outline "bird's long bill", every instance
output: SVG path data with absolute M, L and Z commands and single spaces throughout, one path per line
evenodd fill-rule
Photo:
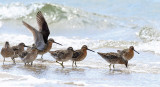
M 62 44 L 55 42 L 53 42 L 59 45 L 64 46 Z
M 86 49 L 93 52 L 96 52 L 90 49 Z
M 138 51 L 134 50 L 136 53 L 140 54 Z
M 28 46 L 24 45 L 26 46 L 23 47 L 30 47 Z

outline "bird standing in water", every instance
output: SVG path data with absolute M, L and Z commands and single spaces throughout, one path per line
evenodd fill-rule
M 111 52 L 109 53 L 103 53 L 97 52 L 99 55 L 109 63 L 110 63 L 109 67 L 111 70 L 111 64 L 113 64 L 113 68 L 114 68 L 114 64 L 125 64 L 126 68 L 128 65 L 128 61 L 122 58 L 120 54 Z
M 28 24 L 26 22 L 22 21 L 25 26 L 31 31 L 34 37 L 34 45 L 35 43 L 37 50 L 38 48 L 38 54 L 42 55 L 41 58 L 43 58 L 43 54 L 47 53 L 48 52 L 49 52 L 52 47 L 52 43 L 55 43 L 60 45 L 62 44 L 55 42 L 51 37 L 48 41 L 48 37 L 50 33 L 47 23 L 45 20 L 45 19 L 42 13 L 40 12 L 42 11 L 39 11 L 36 16 L 37 18 L 36 17 L 39 28 L 39 30 L 37 30 Z
M 74 51 L 72 47 L 68 47 L 67 50 L 63 50 L 51 51 L 49 52 L 53 58 L 55 58 L 57 63 L 58 63 L 64 68 L 63 62 L 64 62 L 70 60 L 72 58 L 73 54 Z M 63 63 L 61 63 L 57 62 L 60 61 Z
M 85 45 L 84 45 L 80 48 L 82 49 L 76 50 L 74 51 L 76 52 L 74 52 L 71 60 L 73 61 L 72 64 L 72 68 L 74 65 L 74 63 L 77 68 L 76 62 L 78 61 L 81 61 L 85 59 L 87 55 L 87 50 L 94 52 L 95 52 L 95 51 L 88 49 L 89 48 Z
M 10 57 L 11 57 L 11 58 L 14 64 L 15 62 L 14 56 L 16 53 L 17 49 L 13 49 L 12 46 L 11 48 L 9 42 L 5 42 L 5 44 L 3 48 L 1 50 L 1 55 L 3 56 L 4 60 L 3 59 L 3 64 L 4 66 L 5 58 Z
M 32 47 L 32 49 L 31 47 L 29 51 L 23 51 L 19 56 L 21 59 L 25 64 L 25 66 L 27 62 L 29 64 L 30 62 L 32 66 L 33 62 L 36 58 L 38 54 L 38 49 L 36 47 Z

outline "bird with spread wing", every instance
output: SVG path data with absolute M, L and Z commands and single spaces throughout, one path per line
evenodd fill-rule
M 49 52 L 52 47 L 52 43 L 55 43 L 61 45 L 61 44 L 54 41 L 54 39 L 50 38 L 48 41 L 48 37 L 50 33 L 47 23 L 41 11 L 39 11 L 36 16 L 37 21 L 39 28 L 39 30 L 36 30 L 35 28 L 23 21 L 22 22 L 27 28 L 28 29 L 32 32 L 34 39 L 34 45 L 35 43 L 37 50 L 38 48 L 38 54 L 39 54 L 43 55 L 40 57 L 42 58 L 45 53 Z

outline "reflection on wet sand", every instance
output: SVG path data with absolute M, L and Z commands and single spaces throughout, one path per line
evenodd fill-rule
M 28 72 L 32 72 L 33 73 L 34 72 L 36 74 L 41 74 L 47 71 L 48 69 L 48 67 L 44 64 L 36 64 L 32 66 L 31 65 L 21 66 L 17 67 L 20 69 L 24 70 Z
M 117 74 L 131 74 L 131 72 L 130 71 L 125 69 L 126 70 L 118 69 L 112 69 L 114 70 L 109 70 L 109 73 L 107 70 L 107 74 L 113 75 L 112 74 L 114 75 Z
M 57 73 L 62 73 L 67 74 L 71 73 L 75 71 L 81 73 L 81 72 L 84 73 L 85 69 L 81 68 L 56 68 L 55 71 Z
M 8 70 L 14 67 L 16 65 L 14 64 L 6 64 L 8 65 L 3 65 L 1 66 L 3 70 Z
M 44 62 L 51 63 L 55 63 L 57 62 L 49 60 L 41 59 L 36 59 L 35 61 Z
M 77 86 L 85 86 L 85 84 L 84 83 L 80 83 L 70 82 L 65 82 L 64 84 Z
M 73 72 L 74 71 L 84 72 L 85 70 L 85 68 L 72 68 Z

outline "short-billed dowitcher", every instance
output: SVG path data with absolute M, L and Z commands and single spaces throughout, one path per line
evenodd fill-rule
M 10 57 L 11 57 L 11 58 L 13 61 L 14 64 L 15 62 L 14 58 L 15 52 L 16 51 L 18 50 L 16 49 L 11 48 L 9 42 L 5 42 L 5 44 L 3 48 L 1 50 L 1 54 L 3 57 L 4 58 L 3 63 L 4 65 L 5 59 L 5 58 Z
M 12 49 L 18 49 L 15 51 L 15 55 L 13 57 L 15 61 L 15 58 L 18 58 L 18 55 L 22 53 L 24 51 L 24 47 L 29 47 L 27 46 L 23 43 L 19 43 L 18 45 L 14 46 L 12 46 Z
M 133 46 L 130 46 L 129 49 L 119 50 L 116 51 L 120 54 L 121 54 L 124 59 L 128 60 L 132 59 L 134 55 L 134 51 L 139 54 L 140 53 L 136 51 Z
M 38 49 L 36 47 L 32 47 L 29 51 L 24 51 L 20 54 L 19 55 L 19 56 L 21 59 L 25 64 L 25 66 L 27 62 L 29 64 L 30 62 L 32 66 L 33 62 L 36 58 L 38 54 Z
M 52 47 L 52 43 L 55 43 L 60 45 L 62 45 L 56 42 L 51 38 L 47 41 L 49 42 L 45 45 L 47 45 L 45 49 L 44 47 L 44 50 L 40 50 L 39 49 L 38 54 L 42 55 L 41 57 L 43 60 L 43 54 L 44 54 L 48 52 L 49 52 Z
M 99 55 L 109 63 L 110 63 L 109 67 L 111 70 L 111 64 L 113 64 L 113 68 L 114 68 L 114 64 L 125 64 L 126 68 L 128 65 L 128 61 L 122 58 L 120 54 L 112 52 L 108 53 L 103 53 L 97 52 Z
M 40 12 L 42 11 L 39 11 L 36 16 L 37 21 L 39 28 L 39 30 L 37 30 L 28 24 L 26 22 L 22 21 L 25 26 L 31 31 L 34 37 L 34 43 L 39 51 L 38 53 L 42 55 L 41 58 L 43 57 L 43 53 L 44 54 L 49 51 L 50 51 L 50 50 L 52 47 L 52 43 L 55 43 L 60 45 L 62 45 L 58 43 L 53 40 L 52 38 L 48 40 L 48 37 L 50 33 L 47 23 L 42 13 Z
M 73 54 L 74 51 L 72 47 L 68 47 L 67 50 L 60 50 L 54 51 L 50 51 L 51 56 L 55 58 L 57 63 L 58 63 L 64 68 L 63 62 L 64 62 L 70 60 L 72 58 Z M 63 63 L 61 63 L 57 62 L 60 61 Z
M 23 43 L 19 43 L 18 45 L 14 46 L 12 46 L 12 49 L 17 49 L 19 50 L 16 50 L 16 55 L 18 56 L 14 56 L 17 57 L 19 56 L 17 54 L 22 54 L 20 53 L 24 51 L 24 47 L 29 47 L 27 46 Z
M 95 52 L 95 51 L 88 49 L 89 48 L 85 45 L 84 45 L 80 48 L 82 49 L 76 50 L 75 51 L 73 55 L 71 60 L 73 61 L 72 64 L 72 68 L 74 65 L 74 63 L 77 68 L 76 62 L 78 61 L 80 61 L 84 60 L 87 55 L 87 50 L 94 52 Z

